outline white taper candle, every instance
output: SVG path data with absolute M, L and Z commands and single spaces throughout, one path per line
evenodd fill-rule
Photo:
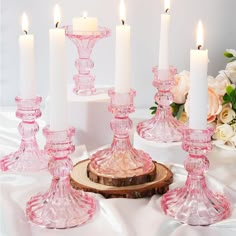
M 168 13 L 168 12 L 170 8 L 170 2 L 169 0 L 165 0 L 164 8 L 165 12 L 164 14 L 161 14 L 161 20 L 160 33 L 159 52 L 159 59 L 158 68 L 161 69 L 168 69 L 169 67 L 169 32 L 170 20 L 170 16 Z
M 54 23 L 57 27 L 54 29 L 50 29 L 49 34 L 49 39 L 50 45 L 49 49 L 50 61 L 50 129 L 54 131 L 66 130 L 68 128 L 67 94 L 66 72 L 65 68 L 66 64 L 65 57 L 66 59 L 65 44 L 65 30 L 61 28 L 57 28 L 60 22 L 60 13 L 58 5 L 56 4 L 54 14 Z
M 28 20 L 27 16 L 24 12 L 22 18 L 22 31 L 26 34 L 19 37 L 19 51 L 20 73 L 20 97 L 24 99 L 28 99 L 35 98 L 36 94 L 35 67 L 35 61 L 34 40 L 34 36 L 28 34 Z
M 207 125 L 208 100 L 208 85 L 207 80 L 208 58 L 208 50 L 200 50 L 203 46 L 203 29 L 201 21 L 199 21 L 198 26 L 197 40 L 197 44 L 198 50 L 191 50 L 190 55 L 190 75 L 189 108 L 189 127 L 193 129 L 206 129 Z
M 125 24 L 125 7 L 124 2 L 125 1 L 121 0 L 120 5 L 120 13 L 121 25 L 116 26 L 116 37 L 115 58 L 115 91 L 118 93 L 125 93 L 129 92 L 130 88 L 130 76 L 131 78 L 130 69 L 130 50 L 131 52 L 130 43 L 130 26 Z

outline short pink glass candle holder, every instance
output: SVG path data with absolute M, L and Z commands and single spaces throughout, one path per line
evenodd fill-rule
M 18 127 L 19 132 L 22 137 L 19 149 L 15 152 L 3 157 L 0 161 L 0 166 L 2 171 L 19 172 L 32 172 L 47 168 L 48 161 L 48 157 L 44 151 L 40 150 L 36 140 L 36 136 L 35 136 L 39 129 L 36 119 L 41 116 L 40 105 L 42 98 L 38 97 L 30 99 L 23 99 L 17 96 L 15 99 L 17 106 L 16 117 L 22 120 Z
M 214 129 L 210 128 L 205 130 L 184 129 L 182 148 L 189 153 L 185 160 L 184 166 L 188 173 L 187 179 L 184 187 L 171 190 L 162 196 L 161 203 L 161 207 L 164 213 L 183 223 L 186 223 L 190 225 L 209 225 L 227 218 L 230 213 L 230 204 L 223 195 L 217 193 L 213 193 L 207 186 L 204 174 L 209 167 L 209 162 L 205 155 L 212 149 L 211 137 Z
M 183 124 L 174 118 L 172 115 L 170 104 L 173 102 L 173 95 L 171 91 L 175 84 L 174 76 L 176 73 L 176 69 L 173 67 L 171 67 L 167 70 L 161 70 L 156 67 L 153 68 L 154 77 L 153 86 L 159 89 L 155 96 L 155 100 L 158 105 L 156 113 L 154 117 L 148 120 L 141 122 L 137 125 L 137 132 L 139 136 L 147 140 L 158 142 L 174 142 L 181 141 L 182 135 Z
M 47 141 L 45 148 L 50 157 L 48 168 L 53 177 L 51 185 L 48 191 L 32 197 L 26 205 L 26 213 L 30 221 L 36 224 L 50 228 L 68 228 L 83 224 L 92 218 L 96 210 L 96 200 L 83 191 L 78 191 L 73 189 L 70 184 L 70 173 L 73 167 L 72 160 L 67 156 L 73 152 L 75 148 L 71 140 L 75 133 L 74 127 L 64 131 L 50 131 L 49 127 L 45 127 L 43 131 Z
M 92 155 L 90 165 L 90 169 L 102 176 L 110 178 L 127 178 L 137 176 L 144 175 L 152 170 L 153 166 L 152 160 L 150 156 L 144 152 L 133 148 L 129 137 L 129 133 L 132 128 L 132 122 L 128 115 L 135 110 L 133 102 L 133 99 L 135 95 L 135 91 L 131 90 L 127 93 L 116 93 L 112 88 L 108 92 L 111 102 L 108 110 L 114 114 L 114 118 L 110 124 L 112 131 L 114 132 L 113 141 L 110 147 L 99 151 Z
M 79 58 L 75 62 L 75 66 L 78 71 L 78 75 L 77 73 L 73 78 L 75 85 L 73 92 L 78 95 L 91 95 L 99 93 L 94 86 L 95 76 L 91 75 L 90 71 L 94 66 L 94 62 L 90 58 L 93 48 L 97 41 L 103 38 L 110 36 L 110 30 L 104 27 L 99 27 L 97 31 L 73 31 L 73 26 L 66 26 L 65 28 L 66 32 L 66 36 L 74 43 L 77 49 Z

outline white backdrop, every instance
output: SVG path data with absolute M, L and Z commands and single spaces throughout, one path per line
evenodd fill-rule
M 30 32 L 35 35 L 37 86 L 37 92 L 45 98 L 48 92 L 49 77 L 48 54 L 48 30 L 53 27 L 53 8 L 56 3 L 60 5 L 62 13 L 63 25 L 71 24 L 73 17 L 81 15 L 85 9 L 89 16 L 96 16 L 99 21 L 99 25 L 109 27 L 112 31 L 112 36 L 98 42 L 94 49 L 92 56 L 95 62 L 95 67 L 92 73 L 96 74 L 96 84 L 113 84 L 114 78 L 114 65 L 115 27 L 119 22 L 118 10 L 119 0 L 1 0 L 1 45 L 0 82 L 1 86 L 0 105 L 14 105 L 14 98 L 19 92 L 18 38 L 21 33 L 20 19 L 23 11 L 27 12 L 30 22 Z M 205 42 L 205 47 L 208 48 L 210 61 L 209 68 L 209 74 L 216 75 L 218 70 L 222 69 L 225 65 L 226 61 L 222 55 L 226 48 L 236 48 L 235 12 L 236 6 L 236 0 L 171 0 L 170 62 L 180 71 L 189 68 L 189 50 L 195 47 L 195 34 L 197 22 L 201 17 L 206 31 Z M 154 89 L 151 84 L 153 77 L 151 70 L 153 66 L 157 64 L 159 40 L 160 16 L 162 9 L 161 0 L 126 0 L 127 12 L 127 23 L 131 25 L 132 39 L 132 86 L 137 92 L 137 96 L 135 102 L 138 108 L 148 107 L 153 104 Z M 72 83 L 72 77 L 76 70 L 74 66 L 74 61 L 77 55 L 74 45 L 67 39 L 67 73 L 68 83 Z

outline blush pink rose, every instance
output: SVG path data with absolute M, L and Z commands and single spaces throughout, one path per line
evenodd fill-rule
M 175 87 L 170 91 L 173 93 L 174 97 L 174 102 L 178 104 L 182 104 L 185 103 L 186 99 L 186 96 L 189 91 L 190 85 L 189 72 L 187 71 L 183 71 L 180 73 L 175 75 L 175 81 L 176 83 Z
M 207 119 L 208 123 L 209 123 L 215 120 L 217 115 L 221 112 L 222 108 L 221 102 L 218 95 L 215 92 L 212 88 L 208 88 L 208 115 Z
M 213 122 L 216 118 L 217 115 L 221 112 L 222 108 L 222 106 L 219 97 L 212 88 L 208 88 L 208 109 L 207 122 L 209 123 Z M 189 116 L 189 100 L 187 97 L 187 100 L 185 104 L 185 110 L 188 116 Z
M 211 76 L 208 76 L 208 87 L 212 88 L 218 95 L 223 96 L 226 92 L 226 87 L 231 84 L 228 78 L 227 77 L 226 73 L 224 71 L 220 71 L 219 75 L 215 78 Z

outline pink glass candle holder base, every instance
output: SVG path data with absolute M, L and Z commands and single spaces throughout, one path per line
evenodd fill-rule
M 35 136 L 39 129 L 39 127 L 35 120 L 41 116 L 40 105 L 41 101 L 41 97 L 37 97 L 32 99 L 22 99 L 16 96 L 15 102 L 16 100 L 17 107 L 16 116 L 22 120 L 18 127 L 19 132 L 22 137 L 19 149 L 15 152 L 5 156 L 0 160 L 0 165 L 1 171 L 20 172 L 32 172 L 40 170 L 47 168 L 48 161 L 48 157 L 46 153 L 42 150 L 40 150 Z
M 60 229 L 74 227 L 83 224 L 92 218 L 97 208 L 95 199 L 91 197 L 87 193 L 73 189 L 70 184 L 70 173 L 73 167 L 73 164 L 68 155 L 75 151 L 71 139 L 75 132 L 75 128 L 71 128 L 65 131 L 50 131 L 48 127 L 43 130 L 47 140 L 45 148 L 51 158 L 49 162 L 48 168 L 53 177 L 50 188 L 47 192 L 31 197 L 26 206 L 26 213 L 30 221 L 36 224 L 50 228 L 58 228 Z
M 209 225 L 227 218 L 230 213 L 230 204 L 224 196 L 218 193 L 213 193 L 207 186 L 204 174 L 209 167 L 209 162 L 205 155 L 208 151 L 212 150 L 211 137 L 213 133 L 213 129 L 203 130 L 199 130 L 185 129 L 184 133 L 182 146 L 185 151 L 190 152 L 186 159 L 184 165 L 188 173 L 187 179 L 184 187 L 171 190 L 165 194 L 163 196 L 161 200 L 161 207 L 164 213 L 183 223 L 186 223 L 190 225 Z
M 101 91 L 96 89 L 94 85 L 95 76 L 91 75 L 90 71 L 94 66 L 94 62 L 90 58 L 93 48 L 98 40 L 110 36 L 110 30 L 104 27 L 99 27 L 97 31 L 73 31 L 73 26 L 65 26 L 66 35 L 76 46 L 79 58 L 75 62 L 75 66 L 78 72 L 73 78 L 75 85 L 73 92 L 78 95 L 86 96 L 101 93 Z
M 143 175 L 149 172 L 153 167 L 152 159 L 148 154 L 142 151 L 134 149 L 130 142 L 129 136 L 129 132 L 132 127 L 132 122 L 128 115 L 129 113 L 134 112 L 133 98 L 135 95 L 135 91 L 131 90 L 127 93 L 118 94 L 112 89 L 108 91 L 111 99 L 111 103 L 108 110 L 114 114 L 114 118 L 111 122 L 111 128 L 114 133 L 113 141 L 110 147 L 99 151 L 92 155 L 90 163 L 90 168 L 100 175 L 107 177 L 114 178 L 118 178 L 131 177 L 139 175 Z
M 155 100 L 158 105 L 156 113 L 154 117 L 148 120 L 141 122 L 137 125 L 137 132 L 139 136 L 145 139 L 150 141 L 161 142 L 177 142 L 182 140 L 182 136 L 183 124 L 177 120 L 172 116 L 170 105 L 173 101 L 173 95 L 170 90 L 175 86 L 174 76 L 176 73 L 176 69 L 172 67 L 169 68 L 169 70 L 160 70 L 156 67 L 153 68 L 154 78 L 153 84 L 158 90 L 155 96 Z

